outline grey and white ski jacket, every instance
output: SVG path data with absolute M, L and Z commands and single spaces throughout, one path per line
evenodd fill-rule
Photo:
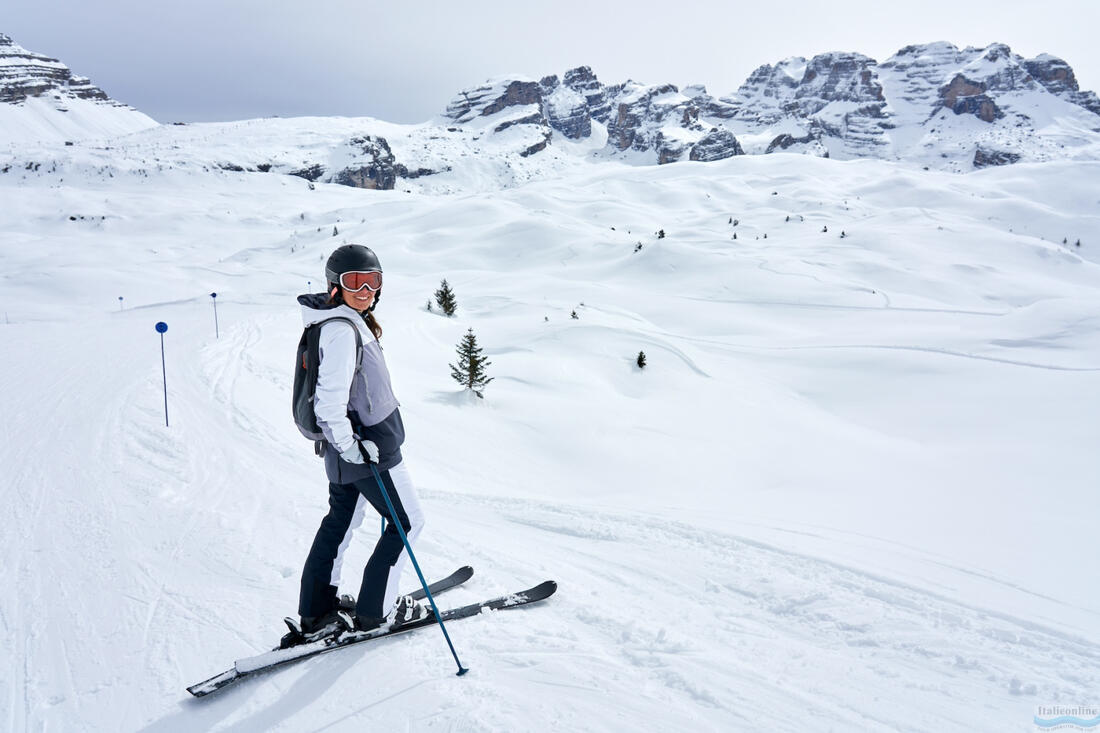
M 350 324 L 340 320 L 322 325 L 319 337 L 319 360 L 314 412 L 325 439 L 323 454 L 329 481 L 344 484 L 371 477 L 369 466 L 343 461 L 338 454 L 351 447 L 355 438 L 373 441 L 379 448 L 379 470 L 387 470 L 402 462 L 400 447 L 404 440 L 404 428 L 381 347 L 360 314 L 348 306 L 328 304 L 326 294 L 307 294 L 298 297 L 305 326 L 339 317 L 351 320 L 360 331 L 362 342 L 362 362 L 356 366 L 356 340 Z

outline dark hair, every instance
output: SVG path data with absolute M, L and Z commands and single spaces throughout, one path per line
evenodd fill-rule
M 361 315 L 372 333 L 376 339 L 380 339 L 382 334 L 382 327 L 370 309 Z M 329 283 L 329 293 L 330 291 L 329 303 L 338 304 L 344 304 L 341 288 L 335 283 Z

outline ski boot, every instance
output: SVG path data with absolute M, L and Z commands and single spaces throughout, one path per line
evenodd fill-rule
M 418 602 L 408 595 L 398 597 L 393 608 L 387 616 L 379 618 L 360 615 L 354 615 L 354 630 L 360 632 L 372 631 L 381 628 L 399 628 L 403 626 L 425 618 L 431 614 L 431 610 L 425 605 Z
M 331 636 L 336 636 L 354 626 L 354 620 L 348 612 L 341 607 L 331 611 L 321 617 L 303 617 L 299 620 L 289 617 L 283 618 L 289 630 L 281 639 L 279 648 L 284 649 L 299 645 L 313 642 Z

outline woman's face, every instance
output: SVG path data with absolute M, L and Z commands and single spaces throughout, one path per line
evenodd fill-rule
M 364 312 L 373 304 L 375 296 L 375 292 L 365 287 L 356 292 L 350 291 L 341 287 L 341 292 L 344 303 L 353 309 L 360 313 Z

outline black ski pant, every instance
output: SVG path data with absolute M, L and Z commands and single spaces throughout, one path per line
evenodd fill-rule
M 302 617 L 321 617 L 336 607 L 343 557 L 354 531 L 362 523 L 367 503 L 386 520 L 386 528 L 378 540 L 364 570 L 357 600 L 356 614 L 378 619 L 386 615 L 396 599 L 401 572 L 407 560 L 408 553 L 393 523 L 377 482 L 373 477 L 347 484 L 329 483 L 329 510 L 320 525 L 305 564 L 301 586 L 299 612 Z M 419 501 L 405 467 L 403 462 L 391 469 L 379 472 L 399 520 L 410 542 L 414 543 L 424 523 Z

